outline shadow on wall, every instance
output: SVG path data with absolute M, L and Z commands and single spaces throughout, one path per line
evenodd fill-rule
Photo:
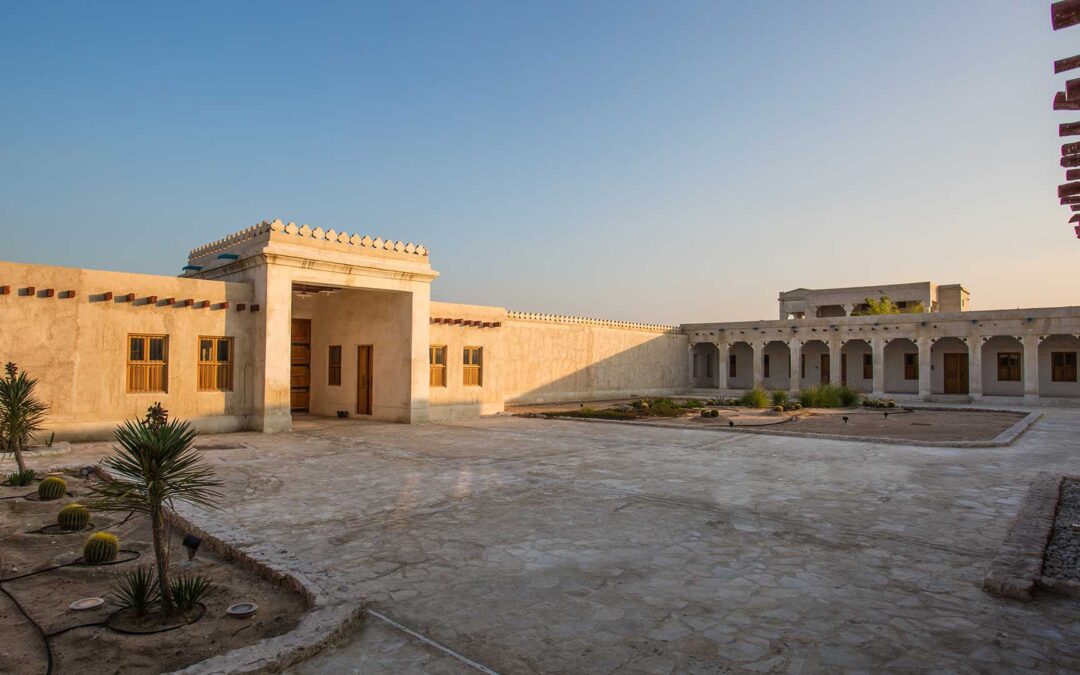
M 644 339 L 641 333 L 593 327 L 570 341 L 547 330 L 536 331 L 529 325 L 510 331 L 506 338 L 507 353 L 501 360 L 502 372 L 499 380 L 506 404 L 525 404 L 626 397 L 632 395 L 656 395 L 678 393 L 689 387 L 687 336 L 674 333 L 655 334 Z

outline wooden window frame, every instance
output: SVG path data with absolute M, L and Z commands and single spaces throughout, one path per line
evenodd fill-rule
M 1051 382 L 1077 382 L 1077 351 L 1055 351 L 1051 353 Z M 1060 365 L 1058 362 L 1060 357 Z
M 429 383 L 430 387 L 444 388 L 448 386 L 447 373 L 447 362 L 448 347 L 445 345 L 429 345 Z M 441 350 L 442 358 L 442 364 L 436 362 L 436 350 Z
M 126 373 L 126 387 L 127 393 L 135 394 L 158 393 L 168 393 L 169 357 L 169 340 L 168 335 L 153 334 L 128 334 L 126 341 L 127 362 Z M 163 360 L 150 360 L 151 340 L 162 340 L 163 344 L 162 348 Z M 132 346 L 135 340 L 140 340 L 143 359 L 132 359 Z M 160 381 L 160 389 L 152 386 L 154 381 Z
M 483 378 L 484 350 L 482 346 L 465 346 L 463 349 L 463 385 L 469 387 L 483 387 Z
M 916 352 L 907 352 L 903 354 L 904 380 L 910 381 L 911 380 L 919 380 L 919 354 Z
M 863 353 L 863 380 L 873 380 L 873 353 Z
M 199 336 L 197 340 L 198 351 L 197 358 L 198 365 L 197 372 L 197 391 L 202 392 L 233 392 L 234 384 L 235 343 L 233 337 L 223 336 Z M 228 343 L 228 361 L 219 361 L 219 347 L 221 343 Z M 211 341 L 211 359 L 203 359 L 203 351 L 202 347 L 204 341 Z
M 996 357 L 997 367 L 997 380 L 1000 382 L 1018 382 L 1022 380 L 1022 372 L 1021 368 L 1022 358 L 1022 352 L 998 352 Z
M 327 380 L 328 386 L 342 386 L 342 371 L 343 351 L 341 345 L 328 345 L 328 361 Z M 336 355 L 336 363 L 335 360 L 335 353 Z

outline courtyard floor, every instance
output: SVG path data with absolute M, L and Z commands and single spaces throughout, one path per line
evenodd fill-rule
M 333 420 L 298 419 L 293 433 L 283 435 L 235 434 L 205 438 L 206 453 L 226 482 L 229 499 L 222 512 L 184 512 L 278 563 L 306 575 L 340 598 L 359 603 L 469 659 L 499 673 L 674 673 L 928 670 L 1080 670 L 1080 602 L 1047 595 L 1027 604 L 983 594 L 980 582 L 1035 472 L 1080 472 L 1080 410 L 1045 409 L 1045 416 L 1008 448 L 938 448 L 505 417 L 448 425 L 410 426 Z M 464 662 L 370 615 L 346 643 L 294 669 L 299 673 L 477 672 Z M 77 446 L 68 457 L 41 458 L 48 465 L 103 456 L 107 444 Z

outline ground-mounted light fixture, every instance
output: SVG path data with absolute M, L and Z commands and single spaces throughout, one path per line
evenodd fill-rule
M 79 472 L 81 477 L 88 480 L 90 476 L 96 473 L 96 470 L 94 466 L 83 466 Z
M 188 550 L 188 561 L 194 561 L 197 551 L 201 545 L 203 539 L 191 534 L 186 534 L 182 541 L 182 545 Z
M 842 419 L 845 424 L 848 423 L 849 419 L 850 418 L 846 415 L 842 416 Z
M 728 420 L 728 422 L 729 428 L 733 428 L 734 426 L 735 425 L 733 420 Z

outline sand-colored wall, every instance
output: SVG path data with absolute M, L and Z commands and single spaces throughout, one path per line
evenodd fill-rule
M 0 362 L 13 361 L 38 380 L 40 397 L 51 406 L 46 427 L 57 432 L 57 437 L 75 439 L 108 437 L 116 424 L 125 419 L 142 418 L 148 406 L 160 400 L 173 416 L 191 420 L 203 431 L 224 431 L 246 428 L 252 405 L 252 386 L 250 329 L 254 319 L 251 310 L 237 311 L 237 304 L 252 304 L 251 285 L 102 271 L 0 262 L 0 286 L 10 286 L 10 294 L 0 296 Z M 126 391 L 127 338 L 129 334 L 168 335 L 168 392 L 131 394 Z M 200 336 L 233 336 L 236 355 L 233 392 L 197 392 L 197 341 Z M 209 309 L 164 305 L 167 298 L 211 301 Z M 127 293 L 135 293 L 135 303 L 118 300 Z M 103 300 L 105 292 L 114 293 L 114 300 Z M 147 297 L 158 296 L 158 303 L 148 304 Z M 54 297 L 45 297 L 45 289 L 54 289 Z M 30 296 L 25 289 L 34 286 L 37 292 Z M 230 303 L 227 309 L 219 308 L 222 302 Z M 74 297 L 61 297 L 74 290 Z

